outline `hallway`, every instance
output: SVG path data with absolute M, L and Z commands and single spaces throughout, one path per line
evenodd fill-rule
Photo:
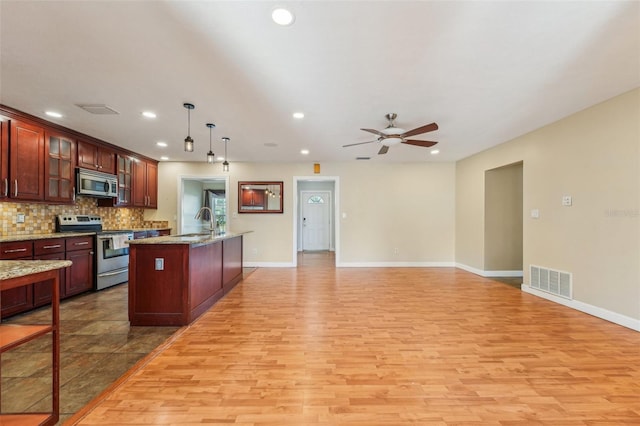
M 516 290 L 507 285 L 451 268 L 333 268 L 330 256 L 326 253 L 301 253 L 300 268 L 263 268 L 255 271 L 195 323 L 178 333 L 174 340 L 83 413 L 74 418 L 74 424 L 144 424 L 341 425 L 456 424 L 561 424 L 584 425 L 598 423 L 632 424 L 640 422 L 640 337 L 638 333 Z

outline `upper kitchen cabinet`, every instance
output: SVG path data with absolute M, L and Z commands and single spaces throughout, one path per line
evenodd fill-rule
M 8 121 L 0 117 L 0 199 L 8 197 L 9 193 L 8 159 L 9 124 Z
M 78 167 L 99 171 L 104 173 L 115 174 L 116 160 L 116 154 L 113 150 L 87 142 L 79 140 L 78 143 L 78 157 Z
M 116 169 L 117 181 L 118 183 L 117 198 L 103 198 L 98 200 L 98 205 L 102 207 L 128 207 L 132 205 L 133 168 L 134 160 L 129 156 L 121 153 L 117 154 Z
M 55 202 L 72 203 L 75 199 L 75 186 L 76 144 L 75 140 L 71 137 L 62 133 L 50 131 L 45 131 L 45 151 L 46 155 L 45 168 L 45 200 Z
M 157 208 L 157 182 L 158 178 L 157 171 L 157 163 L 143 160 L 138 160 L 134 162 L 133 169 L 133 183 L 132 192 L 133 206 L 138 207 L 153 208 L 153 209 Z
M 44 200 L 44 177 L 45 173 L 44 168 L 45 161 L 44 157 L 45 133 L 44 128 L 16 120 L 10 120 L 9 152 L 9 196 L 14 199 L 40 201 Z

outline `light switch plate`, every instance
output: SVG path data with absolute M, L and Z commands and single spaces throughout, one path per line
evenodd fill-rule
M 18 213 L 16 217 L 16 223 L 24 223 L 25 221 L 25 214 L 19 213 Z
M 537 209 L 532 209 L 530 213 L 531 218 L 538 219 L 539 217 L 539 210 Z
M 562 198 L 562 205 L 565 206 L 571 206 L 572 204 L 572 197 L 569 195 L 564 195 Z

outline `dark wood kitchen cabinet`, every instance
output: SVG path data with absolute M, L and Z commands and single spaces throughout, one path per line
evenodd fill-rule
M 116 167 L 117 182 L 118 188 L 117 190 L 118 196 L 114 198 L 103 198 L 98 200 L 98 205 L 101 207 L 128 207 L 132 205 L 133 168 L 134 160 L 129 156 L 122 154 L 117 154 Z
M 9 147 L 9 197 L 18 200 L 43 201 L 45 192 L 44 187 L 44 147 L 45 133 L 44 128 L 16 120 L 11 120 L 9 124 L 10 128 Z
M 138 207 L 153 208 L 157 208 L 157 181 L 158 177 L 157 172 L 157 163 L 154 163 L 142 160 L 134 161 L 133 170 L 133 185 L 132 192 L 133 206 Z
M 50 131 L 45 131 L 45 147 L 46 159 L 44 167 L 45 175 L 45 201 L 70 203 L 75 201 L 75 178 L 76 156 L 76 141 L 71 137 L 62 133 Z
M 65 238 L 50 238 L 52 239 L 35 240 L 33 243 L 34 260 L 65 260 Z M 51 303 L 53 294 L 53 290 L 50 282 L 46 281 L 33 283 L 33 307 L 39 307 Z M 59 285 L 60 293 L 60 297 L 64 297 L 65 270 L 60 270 Z
M 0 317 L 5 317 L 29 310 L 33 308 L 33 284 L 30 284 L 5 290 L 0 293 Z M 33 243 L 30 241 L 18 241 L 16 242 L 10 242 L 0 243 L 0 259 L 5 260 L 31 260 L 33 257 Z
M 113 150 L 84 141 L 80 140 L 79 139 L 77 147 L 77 161 L 78 167 L 94 170 L 105 173 L 115 174 L 116 158 L 116 154 Z
M 0 118 L 0 199 L 7 198 L 9 193 L 8 157 L 9 127 L 9 122 Z
M 73 262 L 72 266 L 67 268 L 66 272 L 64 293 L 66 297 L 94 289 L 94 236 L 81 236 L 68 238 L 65 240 L 66 254 L 65 259 Z
M 242 207 L 265 207 L 265 190 L 261 189 L 250 189 L 248 190 L 246 189 L 242 191 Z

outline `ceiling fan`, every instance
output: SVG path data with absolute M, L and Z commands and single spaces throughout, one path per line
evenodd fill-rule
M 343 147 L 347 147 L 377 142 L 383 143 L 378 154 L 386 154 L 391 146 L 401 143 L 423 147 L 430 147 L 438 143 L 433 141 L 425 141 L 405 138 L 437 130 L 439 126 L 435 123 L 428 124 L 408 131 L 394 126 L 394 121 L 397 117 L 397 113 L 390 113 L 385 115 L 390 124 L 387 127 L 380 131 L 373 129 L 362 128 L 361 130 L 380 136 L 376 140 L 343 145 Z

